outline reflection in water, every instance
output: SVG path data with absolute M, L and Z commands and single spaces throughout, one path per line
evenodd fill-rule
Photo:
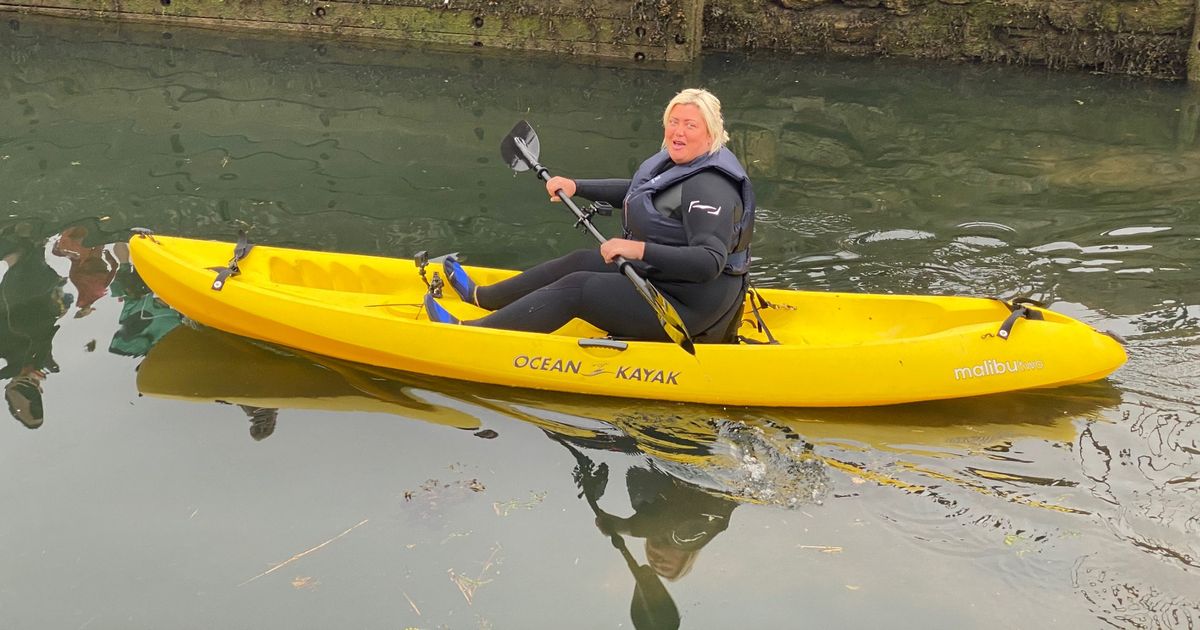
M 485 439 L 497 436 L 495 429 L 480 430 L 482 411 L 498 411 L 541 428 L 549 438 L 569 449 L 578 464 L 572 475 L 596 517 L 596 526 L 620 552 L 635 579 L 630 613 L 636 629 L 678 628 L 679 611 L 660 578 L 675 582 L 689 573 L 702 549 L 728 527 L 732 512 L 741 502 L 772 503 L 793 507 L 822 500 L 828 489 L 826 464 L 792 433 L 785 444 L 773 444 L 763 438 L 763 431 L 736 421 L 651 412 L 628 414 L 619 400 L 592 410 L 591 398 L 549 395 L 541 402 L 504 388 L 485 388 L 367 367 L 278 348 L 206 328 L 178 327 L 156 344 L 138 369 L 138 388 L 143 394 L 235 405 L 251 420 L 251 437 L 257 441 L 270 436 L 283 409 L 329 409 L 384 412 L 468 430 Z M 608 462 L 597 465 L 582 451 L 643 457 L 645 462 L 627 467 L 624 481 L 633 514 L 623 517 L 604 511 L 598 504 L 608 485 Z M 645 565 L 637 562 L 625 541 L 625 536 L 644 539 Z
M 1077 433 L 1070 419 L 1090 415 L 1120 402 L 1114 391 L 1105 384 L 1069 388 L 1064 392 L 1028 392 L 1005 396 L 917 404 L 883 408 L 802 410 L 712 407 L 551 393 L 459 382 L 369 367 L 267 345 L 210 329 L 178 327 L 156 344 L 138 370 L 138 388 L 144 394 L 189 400 L 217 401 L 251 408 L 350 410 L 388 413 L 476 432 L 483 427 L 482 410 L 496 411 L 561 435 L 581 439 L 608 439 L 620 435 L 632 449 L 654 459 L 656 467 L 699 487 L 744 502 L 793 506 L 818 500 L 826 492 L 809 472 L 813 458 L 893 487 L 936 493 L 935 489 L 920 486 L 915 480 L 925 476 L 932 484 L 945 479 L 906 461 L 905 457 L 986 453 L 989 459 L 1001 461 L 1016 439 L 1031 438 L 1067 445 Z M 860 458 L 864 454 L 895 456 L 890 467 L 905 467 L 915 475 L 903 482 L 899 475 L 874 473 Z M 1042 479 L 976 469 L 975 476 L 1039 485 Z M 992 488 L 964 478 L 962 485 L 1008 497 L 1000 485 Z
M 709 494 L 697 487 L 675 478 L 652 466 L 640 467 L 628 468 L 626 475 L 626 486 L 634 514 L 628 517 L 619 517 L 602 511 L 597 517 L 597 526 L 606 534 L 629 535 L 644 539 L 647 561 L 659 575 L 672 581 L 680 579 L 690 571 L 701 549 L 728 527 L 731 514 L 737 503 L 727 499 Z
M 213 401 L 237 406 L 253 421 L 270 416 L 271 431 L 255 439 L 262 439 L 274 432 L 280 409 L 312 409 L 390 413 L 465 430 L 478 431 L 482 422 L 473 415 L 438 402 L 427 388 L 431 383 L 384 378 L 353 364 L 293 352 L 205 328 L 175 327 L 155 344 L 138 368 L 138 387 L 142 393 L 179 399 Z
M 728 409 L 554 394 L 465 384 L 375 369 L 271 347 L 208 329 L 178 327 L 155 345 L 139 368 L 138 385 L 143 394 L 240 405 L 247 415 L 282 419 L 287 409 L 328 409 L 382 412 L 478 432 L 493 412 L 543 428 L 548 436 L 574 450 L 581 487 L 587 492 L 600 468 L 586 464 L 596 455 L 618 452 L 645 458 L 642 463 L 628 465 L 625 479 L 632 515 L 596 509 L 599 528 L 621 549 L 624 535 L 645 539 L 645 565 L 631 563 L 628 549 L 623 552 L 641 592 L 656 592 L 645 572 L 670 580 L 682 578 L 695 565 L 698 552 L 726 527 L 736 505 L 750 503 L 793 508 L 822 503 L 830 497 L 833 472 L 933 502 L 955 524 L 981 519 L 974 495 L 1048 511 L 1086 517 L 1096 509 L 1062 494 L 1078 485 L 1078 481 L 1023 472 L 1031 444 L 1061 449 L 1077 439 L 1073 418 L 1086 418 L 1120 403 L 1114 391 L 1102 384 L 1061 392 L 1033 392 L 1010 396 L 863 410 Z M 1040 543 L 1017 525 L 996 523 L 1014 539 Z M 944 525 L 936 523 L 914 533 L 925 537 Z
M 111 353 L 129 356 L 143 356 L 158 339 L 181 321 L 181 316 L 153 295 L 131 268 L 127 242 L 99 240 L 106 238 L 124 239 L 96 228 L 97 219 L 81 219 L 58 231 L 46 232 L 42 221 L 15 221 L 0 228 L 0 256 L 5 266 L 0 284 L 0 306 L 4 324 L 0 332 L 0 354 L 7 364 L 0 370 L 0 378 L 11 379 L 5 385 L 5 396 L 10 414 L 28 428 L 35 429 L 43 425 L 45 410 L 43 384 L 49 374 L 59 372 L 59 366 L 53 356 L 53 341 L 60 328 L 58 321 L 75 305 L 75 319 L 94 313 L 96 302 L 110 293 L 123 303 L 119 324 L 109 348 Z M 69 260 L 69 270 L 65 278 L 49 263 L 55 257 Z
M 640 619 L 671 618 L 668 591 L 652 580 L 682 578 L 695 564 L 699 550 L 727 527 L 735 506 L 748 503 L 794 508 L 828 501 L 836 471 L 855 481 L 838 498 L 859 496 L 854 484 L 867 483 L 903 493 L 914 500 L 884 507 L 883 520 L 948 554 L 992 558 L 1017 588 L 1031 566 L 1011 562 L 1027 553 L 1066 544 L 1072 536 L 1031 523 L 997 506 L 1009 504 L 1052 514 L 1099 521 L 1132 544 L 1116 555 L 1143 549 L 1191 568 L 1197 555 L 1191 537 L 1163 533 L 1194 531 L 1197 522 L 1178 491 L 1196 484 L 1194 476 L 1157 469 L 1165 450 L 1180 454 L 1179 466 L 1187 467 L 1199 443 L 1191 420 L 1148 414 L 1133 424 L 1140 433 L 1160 435 L 1157 457 L 1138 457 L 1100 444 L 1098 432 L 1120 441 L 1120 425 L 1098 420 L 1115 408 L 1129 406 L 1107 382 L 1070 389 L 872 409 L 824 410 L 731 409 L 556 394 L 461 383 L 375 369 L 271 347 L 211 330 L 180 327 L 159 341 L 139 368 L 138 385 L 143 394 L 239 404 L 248 415 L 276 419 L 287 409 L 310 408 L 383 412 L 492 435 L 503 426 L 480 430 L 493 414 L 533 424 L 576 452 L 581 486 L 601 469 L 587 464 L 595 454 L 618 452 L 643 457 L 644 463 L 628 465 L 625 480 L 632 514 L 623 517 L 595 506 L 599 527 L 622 552 L 635 580 L 632 613 Z M 1108 590 L 1096 582 L 1121 573 L 1130 592 L 1158 583 L 1154 577 L 1114 569 L 1089 570 L 1088 583 L 1076 585 L 1097 616 L 1116 619 L 1117 602 L 1099 602 Z M 1136 492 L 1121 497 L 1110 481 L 1113 457 L 1129 460 L 1118 471 L 1146 469 L 1160 489 L 1146 498 Z M 1184 599 L 1166 594 L 1152 599 L 1154 616 L 1190 614 Z M 1082 460 L 1082 477 L 1045 465 L 1074 450 Z M 645 565 L 634 561 L 623 537 L 644 537 Z M 1004 542 L 999 551 L 989 539 L 998 532 Z M 1110 555 L 1085 554 L 1093 564 Z M 1155 519 L 1157 534 L 1146 535 Z M 999 553 L 1014 548 L 1016 557 Z
M 0 234 L 0 250 L 6 269 L 0 283 L 0 307 L 4 319 L 0 334 L 0 354 L 7 363 L 0 371 L 0 378 L 11 379 L 5 386 L 5 396 L 9 411 L 19 422 L 32 429 L 40 427 L 44 420 L 43 383 L 49 373 L 59 372 L 59 367 L 52 355 L 52 341 L 59 328 L 57 321 L 70 307 L 73 298 L 63 290 L 66 280 L 47 264 L 45 257 L 46 236 L 38 233 L 40 226 L 29 222 L 19 222 L 4 227 Z
M 635 580 L 634 594 L 631 603 L 631 615 L 635 628 L 646 630 L 657 628 L 671 630 L 678 628 L 680 621 L 679 609 L 659 578 L 677 579 L 689 570 L 699 546 L 693 552 L 683 549 L 673 541 L 645 535 L 647 565 L 639 565 L 628 549 L 623 535 L 633 532 L 620 527 L 633 519 L 618 519 L 600 509 L 598 502 L 607 487 L 608 469 L 606 462 L 596 467 L 592 460 L 561 438 L 547 432 L 550 437 L 560 443 L 570 451 L 577 461 L 574 473 L 575 481 L 596 518 L 596 524 L 602 533 L 609 536 L 614 547 L 620 552 Z M 636 509 L 638 504 L 635 491 L 631 484 L 630 498 Z M 677 501 L 673 507 L 686 513 L 687 505 Z M 643 469 L 631 468 L 629 475 Z M 661 496 L 660 505 L 668 502 Z
M 268 437 L 273 434 L 278 416 L 278 410 L 273 408 L 256 407 L 247 405 L 238 405 L 246 415 L 250 422 L 250 435 L 256 441 L 260 441 Z
M 96 301 L 107 294 L 109 286 L 117 275 L 119 263 L 115 255 L 105 247 L 105 243 L 87 244 L 91 234 L 85 226 L 73 225 L 62 230 L 56 238 L 51 251 L 53 255 L 67 258 L 70 262 L 68 277 L 77 292 L 75 317 L 80 318 L 88 315 L 94 311 L 94 305 Z M 127 253 L 127 244 L 119 244 Z
M 152 293 L 149 288 L 133 269 L 130 262 L 128 243 L 119 240 L 113 247 L 118 264 L 111 287 L 113 296 L 121 300 L 122 306 L 118 321 L 118 327 L 109 345 L 109 353 L 132 357 L 143 357 L 155 343 L 182 321 L 181 315 Z
M 1075 587 L 1083 594 L 1095 614 L 1116 626 L 1183 628 L 1200 626 L 1200 613 L 1194 589 L 1179 591 L 1162 587 L 1164 577 L 1151 572 L 1135 556 L 1142 553 L 1158 559 L 1163 571 L 1175 573 L 1178 580 L 1195 583 L 1192 573 L 1200 569 L 1200 520 L 1193 498 L 1200 486 L 1196 463 L 1200 450 L 1200 418 L 1194 406 L 1134 396 L 1121 405 L 1122 426 L 1099 424 L 1087 428 L 1078 439 L 1078 456 L 1085 478 L 1085 488 L 1099 501 L 1111 507 L 1099 513 L 1109 533 L 1126 542 L 1125 553 L 1114 556 L 1093 553 L 1081 558 L 1072 571 Z
M 149 395 L 234 403 L 252 418 L 269 418 L 272 426 L 285 409 L 332 409 L 383 412 L 494 436 L 503 426 L 480 430 L 494 413 L 538 426 L 576 456 L 575 475 L 585 498 L 599 499 L 610 464 L 594 465 L 593 458 L 617 453 L 644 458 L 641 463 L 626 463 L 624 478 L 631 514 L 605 510 L 589 499 L 600 531 L 611 539 L 633 573 L 635 588 L 631 611 L 642 627 L 664 627 L 646 619 L 672 620 L 670 593 L 657 579 L 678 580 L 692 570 L 703 547 L 728 527 L 735 507 L 747 503 L 792 507 L 821 504 L 833 494 L 835 471 L 856 481 L 835 496 L 854 497 L 860 482 L 891 489 L 928 504 L 903 503 L 885 508 L 884 519 L 947 554 L 976 556 L 996 546 L 987 539 L 997 531 L 1016 556 L 996 556 L 1012 580 L 1027 578 L 1028 564 L 1011 565 L 1011 558 L 1068 543 L 1071 536 L 1028 523 L 996 506 L 1006 504 L 1100 522 L 1131 545 L 1115 554 L 1085 553 L 1075 568 L 1076 586 L 1097 616 L 1121 626 L 1139 606 L 1138 619 L 1186 618 L 1195 611 L 1184 597 L 1153 589 L 1158 580 L 1124 565 L 1103 566 L 1124 554 L 1145 550 L 1192 570 L 1198 556 L 1192 532 L 1200 524 L 1181 491 L 1198 484 L 1191 463 L 1200 441 L 1195 415 L 1165 414 L 1144 406 L 1132 422 L 1136 436 L 1154 436 L 1154 455 L 1136 455 L 1136 443 L 1114 423 L 1094 420 L 1118 406 L 1130 413 L 1139 409 L 1104 383 L 1071 389 L 863 410 L 729 409 L 565 395 L 459 383 L 370 368 L 267 346 L 211 330 L 179 327 L 153 348 L 139 369 L 139 390 Z M 1056 452 L 1079 457 L 1081 477 L 1062 470 L 1039 473 Z M 1113 478 L 1139 470 L 1157 489 L 1146 496 Z M 635 561 L 624 537 L 643 538 L 645 564 Z

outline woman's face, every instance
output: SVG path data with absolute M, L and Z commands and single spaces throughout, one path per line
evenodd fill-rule
M 677 164 L 688 163 L 708 152 L 712 144 L 712 138 L 705 121 L 698 107 L 692 104 L 678 104 L 673 107 L 669 113 L 664 131 L 664 139 L 669 156 Z

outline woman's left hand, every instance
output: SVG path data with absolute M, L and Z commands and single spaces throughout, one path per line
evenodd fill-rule
M 600 245 L 600 252 L 603 258 L 606 263 L 612 263 L 617 256 L 623 257 L 627 260 L 642 260 L 645 250 L 645 242 L 631 240 L 620 238 L 611 238 Z

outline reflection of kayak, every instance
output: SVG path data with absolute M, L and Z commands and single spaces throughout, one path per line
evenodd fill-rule
M 314 355 L 295 354 L 214 330 L 178 327 L 153 347 L 138 371 L 138 391 L 150 396 L 199 401 L 224 401 L 260 407 L 389 413 L 467 429 L 481 428 L 484 416 L 500 415 L 525 421 L 569 438 L 585 439 L 619 434 L 633 439 L 639 451 L 683 463 L 705 458 L 705 445 L 715 442 L 714 421 L 752 426 L 780 427 L 809 443 L 837 445 L 841 448 L 902 451 L 953 446 L 975 451 L 1018 439 L 1037 439 L 1059 443 L 1070 443 L 1076 435 L 1073 420 L 1116 406 L 1121 399 L 1114 389 L 1102 383 L 1068 388 L 880 408 L 805 410 L 754 408 L 717 409 L 709 406 L 568 395 L 472 384 L 362 366 Z
M 658 469 L 719 495 L 742 502 L 785 504 L 811 495 L 828 482 L 811 464 L 814 459 L 855 477 L 908 492 L 925 492 L 933 485 L 949 484 L 1039 507 L 1064 510 L 1034 497 L 1006 495 L 979 480 L 996 479 L 1032 486 L 1041 482 L 1002 465 L 1004 455 L 1028 441 L 1070 445 L 1077 437 L 1077 422 L 1114 408 L 1120 401 L 1119 393 L 1106 383 L 881 408 L 829 409 L 717 408 L 710 406 L 571 395 L 467 383 L 347 363 L 327 357 L 297 353 L 209 329 L 178 327 L 153 347 L 138 371 L 138 389 L 144 395 L 202 402 L 220 401 L 277 409 L 282 420 L 290 408 L 384 413 L 475 431 L 483 438 L 506 430 L 501 418 L 530 424 L 583 448 L 645 454 Z M 976 458 L 966 474 L 949 461 Z
M 140 393 L 166 398 L 211 402 L 217 401 L 259 408 L 352 411 L 395 414 L 464 429 L 477 429 L 481 425 L 476 418 L 445 405 L 434 405 L 422 398 L 422 391 L 409 384 L 385 379 L 334 361 L 320 363 L 223 333 L 180 326 L 174 329 L 154 345 L 138 369 L 137 383 Z
M 1064 315 L 1026 305 L 1012 320 L 1014 306 L 986 298 L 876 295 L 773 290 L 761 291 L 771 306 L 762 314 L 779 345 L 734 344 L 697 346 L 695 358 L 669 343 L 604 341 L 600 332 L 576 320 L 554 334 L 535 334 L 431 323 L 420 306 L 425 288 L 412 261 L 258 246 L 239 262 L 240 272 L 214 291 L 215 268 L 228 265 L 235 249 L 233 244 L 158 236 L 134 238 L 129 245 L 137 271 L 158 296 L 193 320 L 237 334 L 353 362 L 466 381 L 560 391 L 646 399 L 757 406 L 861 406 L 962 397 L 1092 381 L 1108 375 L 1125 361 L 1125 352 L 1114 339 Z M 482 311 L 449 297 L 442 304 L 462 318 L 478 317 Z M 477 268 L 468 270 L 479 282 L 490 283 L 514 272 Z M 743 323 L 742 335 L 760 340 L 752 319 Z M 1002 324 L 1010 318 L 1011 334 L 1001 335 Z

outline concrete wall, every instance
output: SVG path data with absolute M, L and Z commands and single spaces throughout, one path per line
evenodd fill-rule
M 655 0 L 651 1 L 595 0 L 565 3 L 552 0 L 522 0 L 518 2 L 481 0 L 0 0 L 0 9 L 62 16 L 182 24 L 223 29 L 280 30 L 361 38 L 393 39 L 446 44 L 531 50 L 655 61 L 682 61 L 694 58 L 699 52 L 703 0 Z
M 1170 79 L 1200 79 L 1200 32 L 1193 29 L 1198 0 L 589 0 L 575 2 L 465 0 L 0 0 L 0 11 L 18 11 L 74 17 L 182 24 L 221 29 L 255 29 L 528 50 L 654 62 L 687 61 L 703 50 L 767 50 L 801 54 L 904 57 L 1023 64 Z
M 1119 74 L 1172 79 L 1185 78 L 1196 5 L 1193 0 L 708 0 L 705 9 L 704 48 L 726 50 L 764 49 L 796 53 L 865 56 L 877 55 L 1037 65 L 1058 69 L 1086 69 Z

